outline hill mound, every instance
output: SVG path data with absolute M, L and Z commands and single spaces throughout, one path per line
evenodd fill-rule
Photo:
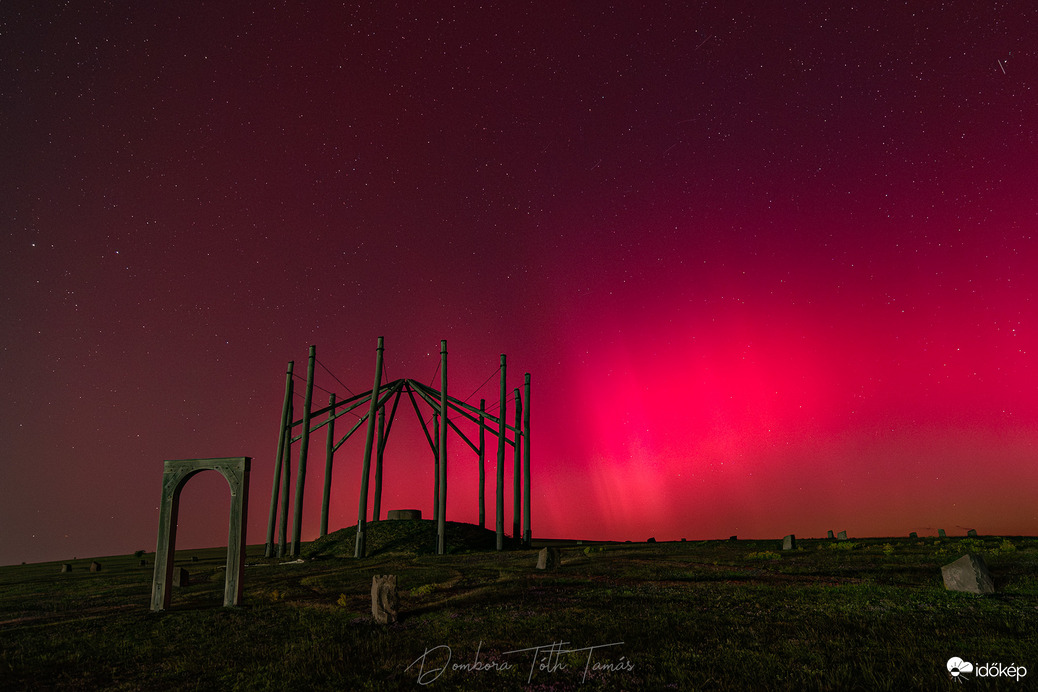
M 403 553 L 417 555 L 436 553 L 437 526 L 435 520 L 392 520 L 366 523 L 366 556 L 389 553 Z M 446 553 L 451 554 L 494 550 L 496 546 L 496 532 L 472 524 L 447 521 L 446 526 Z M 350 558 L 354 556 L 356 536 L 356 525 L 339 530 L 317 539 L 301 550 L 302 556 L 310 559 L 327 557 Z

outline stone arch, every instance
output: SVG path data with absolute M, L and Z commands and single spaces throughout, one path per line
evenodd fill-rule
M 231 500 L 224 600 L 224 606 L 237 606 L 241 598 L 245 556 L 249 474 L 252 457 L 166 460 L 164 464 L 157 544 L 151 603 L 151 611 L 166 610 L 170 604 L 173 575 L 176 533 L 181 492 L 188 479 L 203 471 L 216 470 L 227 480 L 231 494 Z

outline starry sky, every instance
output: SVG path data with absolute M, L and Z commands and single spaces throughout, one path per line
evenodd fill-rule
M 533 534 L 537 536 L 624 540 L 812 536 L 843 529 L 854 535 L 1038 533 L 1038 315 L 1038 128 L 1038 9 L 1026 2 L 805 3 L 801 9 L 747 2 L 247 3 L 46 2 L 0 6 L 0 376 L 0 564 L 154 550 L 163 459 L 253 456 L 249 543 L 264 541 L 286 363 L 304 375 L 308 345 L 317 345 L 315 403 L 372 387 L 376 338 L 384 335 L 387 376 L 436 383 L 440 339 L 448 340 L 450 394 L 496 408 L 499 354 L 507 353 L 509 389 L 532 375 Z M 432 509 L 432 457 L 412 411 L 402 407 L 388 447 L 383 508 Z M 186 485 L 178 546 L 226 545 L 227 491 L 222 477 L 207 472 Z M 346 443 L 336 456 L 331 528 L 356 523 L 362 439 Z M 451 438 L 448 519 L 476 522 L 476 456 Z M 302 537 L 317 536 L 324 461 L 323 431 L 311 444 Z

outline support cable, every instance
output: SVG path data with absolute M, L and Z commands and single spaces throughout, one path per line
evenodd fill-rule
M 467 397 L 463 400 L 467 403 L 469 403 L 473 396 L 479 392 L 492 379 L 500 373 L 500 365 L 480 386 Z
M 337 382 L 352 396 L 355 396 L 354 392 L 347 386 L 326 366 L 318 359 L 317 361 L 320 366 Z

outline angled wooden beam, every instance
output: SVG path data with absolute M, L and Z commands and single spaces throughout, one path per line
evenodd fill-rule
M 435 444 L 430 434 L 421 412 L 415 399 L 412 388 L 409 385 L 406 390 L 411 401 L 428 443 L 434 454 L 436 449 Z

